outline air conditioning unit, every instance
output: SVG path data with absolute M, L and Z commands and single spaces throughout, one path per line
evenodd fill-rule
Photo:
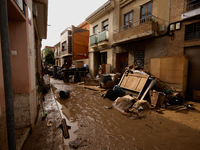
M 174 31 L 175 29 L 175 24 L 171 24 L 170 27 L 170 31 Z
M 164 25 L 160 25 L 162 26 L 159 26 L 159 31 L 162 32 L 165 30 L 165 26 Z
M 37 6 L 36 4 L 33 4 L 32 10 L 33 8 L 32 12 L 33 10 L 33 16 L 35 19 L 38 15 Z

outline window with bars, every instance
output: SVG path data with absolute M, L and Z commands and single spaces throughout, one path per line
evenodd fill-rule
M 200 0 L 187 0 L 187 11 L 190 11 L 195 9 L 200 8 Z
M 196 39 L 200 38 L 200 22 L 195 23 L 191 24 L 185 26 L 185 41 L 189 40 Z
M 151 1 L 141 6 L 141 21 L 142 23 L 146 21 L 146 19 L 150 18 L 152 14 L 152 2 Z

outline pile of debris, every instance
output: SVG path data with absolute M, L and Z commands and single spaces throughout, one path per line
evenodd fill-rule
M 194 109 L 191 104 L 184 103 L 184 100 L 180 92 L 178 92 L 174 89 L 171 88 L 160 81 L 160 80 L 141 70 L 135 70 L 128 68 L 124 73 L 121 79 L 118 84 L 119 85 L 115 85 L 113 89 L 109 89 L 105 95 L 103 95 L 104 98 L 108 98 L 109 99 L 115 102 L 113 102 L 113 106 L 120 111 L 125 115 L 132 119 L 137 119 L 145 117 L 140 113 L 144 110 L 147 110 L 152 109 L 159 113 L 164 113 L 159 109 L 162 108 L 168 108 L 176 110 L 176 112 L 187 109 Z

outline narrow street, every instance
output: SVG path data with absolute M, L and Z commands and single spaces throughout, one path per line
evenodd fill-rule
M 112 101 L 100 97 L 104 93 L 83 88 L 77 84 L 73 83 L 63 83 L 63 81 L 54 79 L 51 78 L 51 85 L 55 100 L 56 100 L 61 113 L 67 120 L 67 125 L 71 126 L 71 130 L 69 130 L 70 138 L 64 140 L 65 149 L 69 149 L 69 141 L 76 141 L 78 149 L 105 150 L 120 150 L 124 149 L 131 150 L 178 150 L 197 150 L 200 146 L 199 140 L 200 136 L 200 132 L 198 124 L 199 112 L 199 105 L 194 112 L 192 112 L 193 119 L 187 111 L 180 114 L 173 112 L 166 113 L 171 116 L 164 117 L 154 111 L 148 111 L 144 112 L 145 118 L 134 120 L 129 119 L 119 111 L 113 107 L 112 109 L 105 109 L 112 106 Z M 70 90 L 70 97 L 66 99 L 60 99 L 58 94 L 60 90 Z M 176 115 L 185 122 L 173 121 Z
M 79 0 L 75 1 L 37 0 L 0 0 L 0 150 L 71 150 L 75 149 L 84 150 L 200 150 L 200 144 L 200 37 L 200 0 L 87 0 L 87 2 Z

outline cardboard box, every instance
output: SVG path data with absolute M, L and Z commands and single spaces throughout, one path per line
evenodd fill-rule
M 75 64 L 75 68 L 80 68 L 84 67 L 84 62 L 82 61 L 76 61 Z

